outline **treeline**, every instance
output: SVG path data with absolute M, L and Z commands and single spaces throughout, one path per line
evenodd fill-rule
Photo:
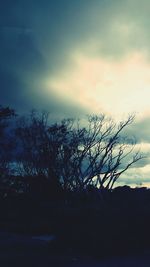
M 40 112 L 32 111 L 28 116 L 19 116 L 12 108 L 0 106 L 0 179 L 1 187 L 6 185 L 13 189 L 20 191 L 27 191 L 29 188 L 30 181 L 39 181 L 39 188 L 42 181 L 47 181 L 52 188 L 59 189 L 66 191 L 73 191 L 81 192 L 85 189 L 90 187 L 111 190 L 118 179 L 130 166 L 142 158 L 142 156 L 136 149 L 135 143 L 133 139 L 128 137 L 123 136 L 124 129 L 130 125 L 134 121 L 134 116 L 130 116 L 124 121 L 116 123 L 111 119 L 102 114 L 98 116 L 90 116 L 80 119 L 65 119 L 60 122 L 51 122 L 48 112 Z

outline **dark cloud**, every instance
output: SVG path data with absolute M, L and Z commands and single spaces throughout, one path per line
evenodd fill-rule
M 140 144 L 141 143 L 148 143 L 146 144 L 150 143 L 150 116 L 146 116 L 141 119 L 134 120 L 136 121 L 128 127 L 125 132 L 126 136 L 133 137 L 134 137 L 136 142 Z
M 149 16 L 149 3 L 145 0 L 141 2 L 133 0 L 131 1 L 115 0 L 111 2 L 107 0 L 56 0 L 19 0 L 2 0 L 0 12 L 0 56 L 1 60 L 0 65 L 0 77 L 1 103 L 7 103 L 16 107 L 16 108 L 32 106 L 32 103 L 40 108 L 47 106 L 51 106 L 55 113 L 66 109 L 65 114 L 71 110 L 72 114 L 74 109 L 83 112 L 83 108 L 78 106 L 73 98 L 72 103 L 65 103 L 50 90 L 48 95 L 44 93 L 45 79 L 72 67 L 72 62 L 70 56 L 76 48 L 88 52 L 88 45 L 92 41 L 97 43 L 97 47 L 91 52 L 95 57 L 99 54 L 103 56 L 112 56 L 116 58 L 134 49 L 147 49 L 149 46 L 149 30 L 148 26 Z M 43 90 L 43 96 L 40 95 Z M 127 25 L 127 29 L 123 27 Z
M 0 65 L 0 77 L 1 99 L 1 104 L 9 104 L 14 106 L 18 109 L 26 107 L 27 108 L 33 105 L 40 108 L 47 106 L 56 113 L 63 112 L 68 114 L 73 113 L 73 108 L 75 108 L 75 114 L 78 113 L 77 110 L 82 112 L 82 107 L 77 107 L 73 104 L 63 103 L 60 98 L 49 91 L 49 96 L 46 95 L 39 99 L 42 95 L 37 92 L 42 92 L 44 85 L 44 78 L 63 66 L 63 64 L 67 64 L 67 49 L 69 49 L 69 45 L 68 36 L 70 32 L 69 28 L 71 27 L 72 34 L 76 33 L 73 25 L 78 18 L 77 15 L 81 12 L 82 8 L 86 3 L 86 1 L 22 1 L 6 1 L 1 4 L 0 17 L 0 37 L 1 41 L 0 46 L 0 56 L 1 60 Z

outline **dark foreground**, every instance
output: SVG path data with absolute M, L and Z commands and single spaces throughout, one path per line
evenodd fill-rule
M 74 255 L 71 251 L 66 251 L 60 252 L 62 251 L 55 252 L 50 249 L 48 242 L 37 239 L 34 239 L 30 236 L 11 234 L 13 233 L 0 233 L 0 266 L 3 267 L 8 266 L 21 267 L 19 266 L 26 267 L 30 266 L 41 267 L 56 267 L 54 266 L 69 267 L 150 267 L 150 253 L 148 252 L 141 253 L 140 255 L 134 255 L 119 257 L 112 257 L 109 259 L 95 259 L 91 257 L 78 255 Z
M 118 189 L 111 193 L 107 194 L 103 200 L 98 198 L 95 193 L 89 196 L 83 195 L 74 198 L 70 197 L 66 200 L 60 199 L 50 200 L 42 198 L 25 195 L 1 198 L 0 205 L 0 267 L 11 266 L 21 267 L 28 266 L 39 267 L 54 266 L 69 267 L 73 266 L 90 267 L 110 267 L 115 266 L 140 267 L 150 266 L 150 191 L 146 189 L 140 189 L 132 190 L 126 187 Z

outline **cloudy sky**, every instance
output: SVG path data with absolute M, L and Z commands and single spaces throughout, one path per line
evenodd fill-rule
M 149 156 L 150 146 L 150 29 L 150 0 L 41 0 L 2 0 L 0 10 L 0 95 L 1 105 L 9 105 L 21 113 L 32 108 L 48 109 L 55 118 L 63 116 L 78 116 L 89 113 L 105 113 L 119 119 L 129 113 L 136 112 L 136 120 L 127 133 L 136 136 L 138 143 L 149 157 L 122 177 L 132 185 L 132 180 L 145 184 L 150 183 L 150 161 Z

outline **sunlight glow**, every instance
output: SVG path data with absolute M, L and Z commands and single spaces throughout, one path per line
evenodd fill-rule
M 144 112 L 149 108 L 150 94 L 150 67 L 149 62 L 145 60 L 144 54 L 138 53 L 129 54 L 128 56 L 117 61 L 105 59 L 106 58 L 100 57 L 94 58 L 85 56 L 75 52 L 72 60 L 74 63 L 73 68 L 65 70 L 48 80 L 47 85 L 48 90 L 53 90 L 65 100 L 68 101 L 73 101 L 88 109 L 89 111 L 94 113 L 105 112 L 113 115 L 130 113 L 131 112 Z

